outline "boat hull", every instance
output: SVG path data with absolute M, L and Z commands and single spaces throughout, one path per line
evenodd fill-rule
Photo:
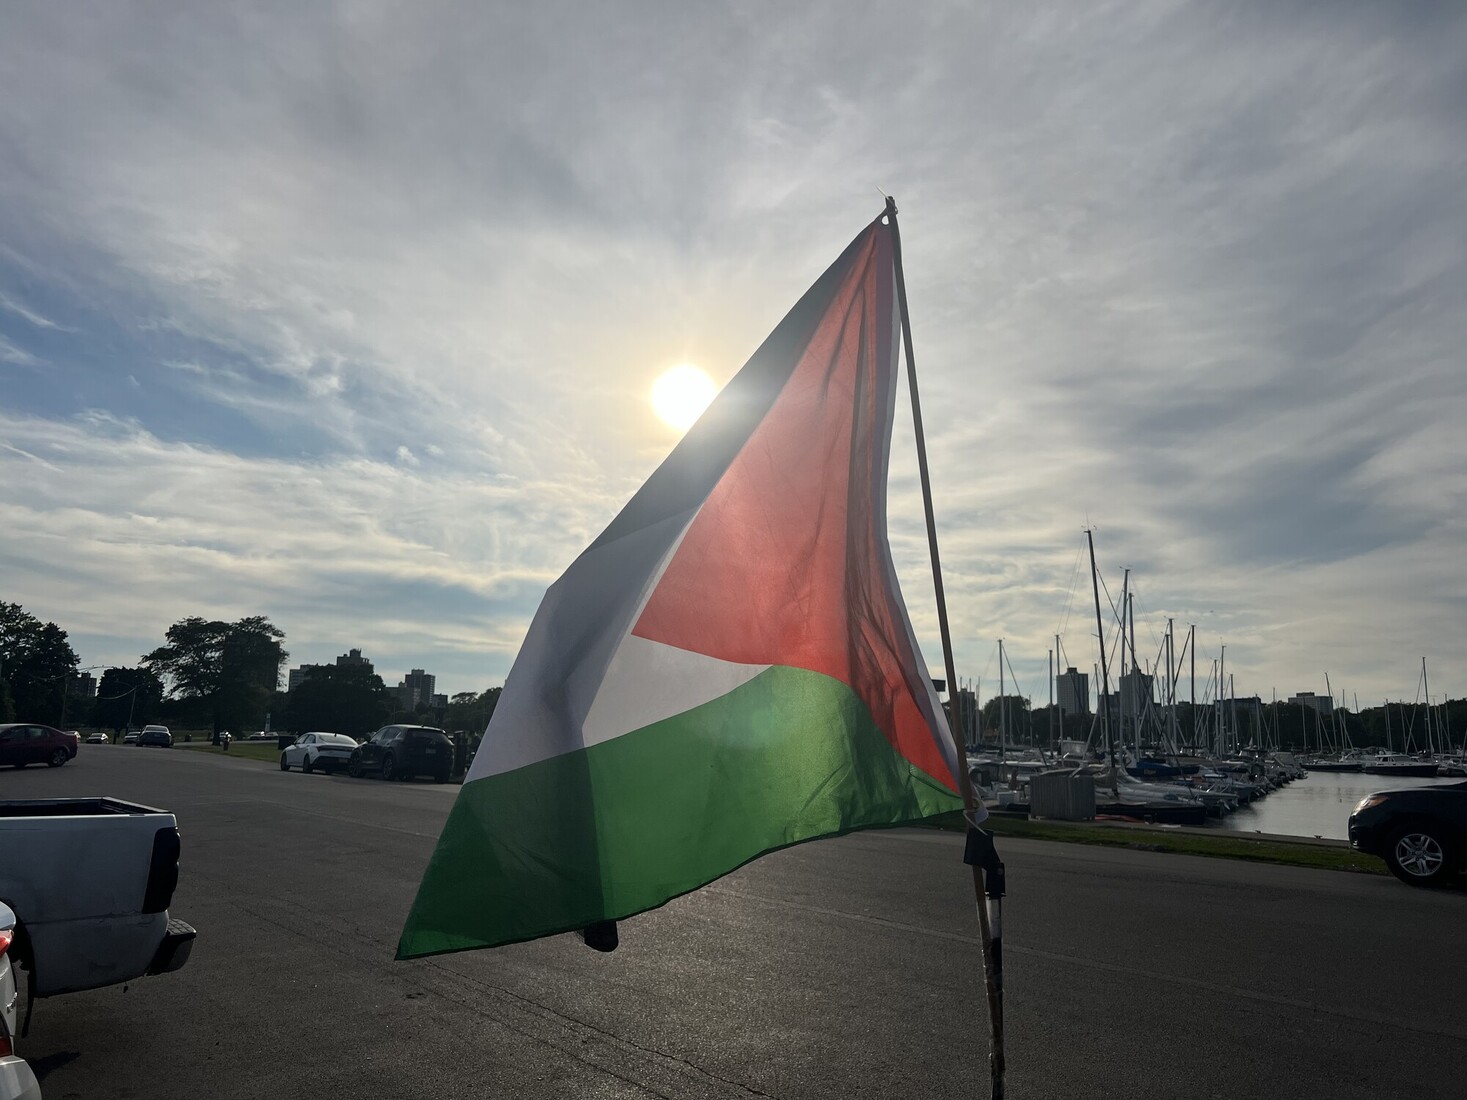
M 1417 764 L 1398 764 L 1366 765 L 1364 770 L 1367 774 L 1410 777 L 1433 777 L 1437 775 L 1438 766 L 1433 762 Z

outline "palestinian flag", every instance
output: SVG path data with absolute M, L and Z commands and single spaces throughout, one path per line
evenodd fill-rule
M 656 908 L 774 849 L 863 828 L 893 826 L 961 808 L 957 756 L 902 601 L 886 536 L 886 477 L 898 366 L 892 228 L 880 219 L 868 226 L 809 290 L 621 513 L 551 588 L 539 608 L 418 892 L 398 948 L 399 959 L 504 944 L 572 930 Z

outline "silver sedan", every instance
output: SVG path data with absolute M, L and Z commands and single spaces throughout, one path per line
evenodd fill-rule
M 300 735 L 293 743 L 280 753 L 280 766 L 282 771 L 287 771 L 292 767 L 299 767 L 302 772 L 308 774 L 319 769 L 329 773 L 339 770 L 344 771 L 357 742 L 349 736 L 328 732 L 309 732 Z

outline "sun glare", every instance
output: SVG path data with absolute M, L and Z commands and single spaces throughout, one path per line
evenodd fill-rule
M 700 416 L 716 395 L 717 388 L 706 372 L 691 364 L 683 364 L 665 371 L 652 386 L 651 401 L 656 414 L 670 426 L 680 431 L 686 431 Z

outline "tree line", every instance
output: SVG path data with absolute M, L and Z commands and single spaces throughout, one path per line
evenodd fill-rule
M 80 662 L 64 631 L 54 623 L 44 623 L 15 603 L 0 602 L 0 722 L 27 720 L 63 727 L 69 723 L 119 731 L 155 722 L 181 728 L 209 731 L 215 741 L 224 730 L 236 733 L 263 728 L 268 716 L 274 728 L 292 732 L 327 730 L 361 737 L 389 723 L 417 723 L 482 734 L 501 689 L 456 694 L 443 708 L 424 704 L 405 711 L 377 674 L 357 665 L 317 665 L 291 693 L 278 690 L 281 673 L 290 654 L 283 647 L 284 633 L 264 616 L 250 616 L 231 622 L 191 616 L 168 627 L 164 644 L 141 656 L 136 667 L 107 667 L 100 677 L 95 698 L 82 697 L 79 690 Z

